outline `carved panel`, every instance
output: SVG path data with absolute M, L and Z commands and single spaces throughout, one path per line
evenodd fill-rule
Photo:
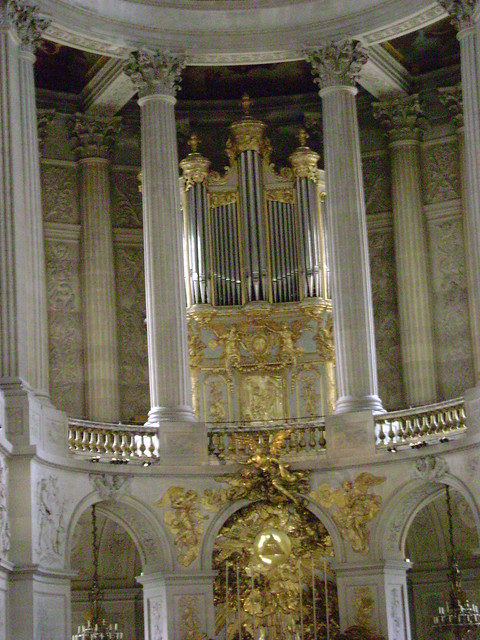
M 124 172 L 114 171 L 112 174 L 112 219 L 114 227 L 133 228 L 142 228 L 142 197 L 139 191 L 138 172 Z
M 423 152 L 424 198 L 426 204 L 451 200 L 460 198 L 459 170 L 458 161 L 458 146 L 455 142 L 426 147 Z
M 65 636 L 65 620 L 59 620 L 59 616 L 60 612 L 65 611 L 65 598 L 53 595 L 44 595 L 38 597 L 36 605 L 35 628 L 35 638 L 38 640 L 62 640 Z
M 385 154 L 362 158 L 365 200 L 367 214 L 390 210 L 392 205 L 391 202 L 390 166 L 388 156 Z
M 122 247 L 116 248 L 117 309 L 118 325 L 121 412 L 122 420 L 129 420 L 137 416 L 144 415 L 148 412 L 149 404 L 149 393 L 146 327 L 144 321 L 146 315 L 145 306 L 145 295 L 143 250 L 139 247 Z
M 474 384 L 471 351 L 463 234 L 461 219 L 457 217 L 431 221 L 429 230 L 433 299 L 434 321 L 440 390 L 442 397 L 449 398 L 462 395 L 465 390 Z
M 73 416 L 83 416 L 83 355 L 79 265 L 79 248 L 76 243 L 56 241 L 46 241 L 47 291 L 49 327 L 49 344 L 50 388 L 52 400 L 55 406 Z
M 43 215 L 45 221 L 77 224 L 79 221 L 79 195 L 77 173 L 75 167 L 56 166 L 42 163 L 41 168 L 42 199 Z
M 401 359 L 396 292 L 395 265 L 393 235 L 392 230 L 369 232 L 369 247 L 376 346 L 379 390 L 379 394 L 387 408 L 395 408 L 402 405 L 403 395 L 400 363 Z
M 241 419 L 248 421 L 280 420 L 286 417 L 286 404 L 284 387 L 284 383 L 282 377 L 277 375 L 252 374 L 241 377 L 240 386 L 240 399 Z
M 8 471 L 4 460 L 2 456 L 0 456 L 0 559 L 4 559 L 10 548 L 10 537 L 8 511 Z M 0 630 L 1 628 L 1 614 L 0 616 Z
M 37 555 L 40 561 L 44 561 L 51 564 L 58 565 L 63 565 L 63 556 L 65 544 L 65 500 L 62 495 L 59 485 L 58 478 L 51 475 L 39 480 L 36 487 L 36 506 L 38 527 L 37 536 Z

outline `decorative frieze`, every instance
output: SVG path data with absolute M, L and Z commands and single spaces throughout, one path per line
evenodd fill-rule
M 124 64 L 124 71 L 131 79 L 138 89 L 140 97 L 157 94 L 168 95 L 174 97 L 180 85 L 181 74 L 186 65 L 186 58 L 184 54 L 171 52 L 167 50 L 159 50 L 155 51 L 139 50 L 131 53 Z
M 368 59 L 367 53 L 360 42 L 349 39 L 345 39 L 312 49 L 305 51 L 305 57 L 312 67 L 312 72 L 315 77 L 314 82 L 318 84 L 321 90 L 327 87 L 334 86 L 354 86 L 360 74 L 362 68 Z

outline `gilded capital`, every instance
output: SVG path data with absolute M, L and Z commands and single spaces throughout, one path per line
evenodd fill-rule
M 380 102 L 373 103 L 373 113 L 375 118 L 388 130 L 391 141 L 408 140 L 418 140 L 421 136 L 423 130 L 422 123 L 422 111 L 419 100 L 418 95 L 416 94 L 410 96 L 395 98 Z
M 308 135 L 304 129 L 301 129 L 299 136 L 300 146 L 290 155 L 289 160 L 293 168 L 295 179 L 307 178 L 315 182 L 318 182 L 318 163 L 320 156 L 306 145 Z
M 37 47 L 43 32 L 49 26 L 51 19 L 39 15 L 39 10 L 37 6 L 33 4 L 24 2 L 21 0 L 7 0 L 6 5 L 6 12 L 7 22 L 14 27 L 20 40 L 22 47 L 27 50 L 33 52 Z
M 96 116 L 94 117 L 83 114 L 77 114 L 70 123 L 70 137 L 72 140 L 72 145 L 78 159 L 95 158 L 106 158 L 110 157 L 113 151 L 116 136 L 120 127 L 120 118 L 104 118 Z
M 473 14 L 476 8 L 478 0 L 438 0 L 439 4 L 449 13 L 451 21 L 456 28 L 460 30 L 468 27 L 473 24 Z
M 165 50 L 158 50 L 154 52 L 143 50 L 131 52 L 123 66 L 124 70 L 138 89 L 140 97 L 144 97 L 157 94 L 175 97 L 176 92 L 179 88 L 182 72 L 186 65 L 186 59 L 185 54 L 175 53 Z
M 192 135 L 189 141 L 192 152 L 184 159 L 179 163 L 183 173 L 183 179 L 185 192 L 195 183 L 201 184 L 205 181 L 208 175 L 208 170 L 211 162 L 197 151 L 198 145 L 200 141 L 196 135 Z
M 319 47 L 306 50 L 305 53 L 306 60 L 311 64 L 314 81 L 319 85 L 320 89 L 332 86 L 354 86 L 362 68 L 368 59 L 367 53 L 359 42 L 351 39 L 346 39 L 339 41 L 330 43 Z
M 443 87 L 438 89 L 439 98 L 441 103 L 445 106 L 452 116 L 452 118 L 458 128 L 463 127 L 463 101 L 461 83 L 450 87 Z

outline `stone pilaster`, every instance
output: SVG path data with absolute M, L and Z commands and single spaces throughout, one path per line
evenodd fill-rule
M 143 51 L 131 54 L 124 68 L 138 87 L 141 112 L 143 199 L 147 325 L 151 406 L 147 423 L 194 421 L 194 415 L 191 406 L 191 388 L 188 363 L 186 312 L 182 238 L 182 224 L 180 204 L 178 162 L 174 107 L 176 90 L 184 64 L 184 57 L 163 51 L 154 53 Z
M 378 395 L 374 330 L 363 183 L 357 114 L 355 100 L 356 92 L 355 81 L 367 58 L 359 43 L 349 40 L 320 47 L 306 53 L 319 86 L 322 103 L 325 161 L 328 230 L 330 247 L 332 283 L 332 298 L 334 306 L 334 329 L 338 399 L 335 413 L 353 412 L 363 410 L 382 411 L 382 405 Z
M 118 123 L 114 120 L 78 115 L 73 124 L 73 143 L 77 156 L 80 169 L 80 197 L 82 217 L 82 230 L 81 243 L 83 270 L 83 289 L 85 344 L 85 369 L 87 417 L 92 420 L 111 422 L 119 420 L 119 408 L 118 354 L 114 263 L 110 205 L 109 158 Z
M 213 587 L 214 573 L 208 573 L 194 574 L 190 573 L 186 575 L 177 574 L 173 575 L 151 574 L 136 578 L 143 586 L 145 625 L 145 640 L 155 640 L 161 636 L 165 640 L 173 640 L 184 637 L 197 637 L 213 638 L 215 634 L 215 622 L 213 596 Z
M 412 405 L 425 404 L 436 400 L 436 384 L 435 359 L 428 278 L 427 251 L 421 187 L 420 142 L 422 133 L 421 122 L 421 111 L 417 94 L 406 98 L 397 98 L 374 104 L 374 115 L 389 130 L 392 174 L 392 192 L 398 300 L 399 309 L 403 376 L 407 404 Z
M 2 248 L 0 263 L 0 376 L 13 382 L 16 378 L 40 396 L 48 396 L 49 377 L 48 372 L 48 343 L 46 285 L 39 168 L 39 158 L 33 69 L 34 51 L 42 32 L 49 22 L 39 16 L 36 6 L 16 0 L 9 0 L 0 6 L 0 86 L 0 103 L 2 115 L 0 129 L 2 156 L 0 163 L 1 188 L 0 241 Z
M 410 640 L 410 627 L 406 573 L 409 566 L 403 561 L 389 561 L 387 562 L 355 562 L 334 565 L 337 581 L 337 589 L 339 596 L 340 625 L 342 630 L 358 625 L 365 627 L 375 634 L 389 640 Z
M 439 0 L 450 14 L 453 22 L 458 29 L 457 37 L 460 43 L 461 59 L 461 81 L 464 127 L 464 143 L 465 147 L 463 177 L 464 188 L 462 192 L 466 249 L 467 275 L 473 355 L 476 387 L 480 387 L 480 281 L 478 277 L 480 270 L 480 174 L 478 169 L 480 165 L 480 61 L 479 50 L 480 44 L 479 25 L 474 23 L 473 17 L 476 7 L 478 10 L 478 0 Z

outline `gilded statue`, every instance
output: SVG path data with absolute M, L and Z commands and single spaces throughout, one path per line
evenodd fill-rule
M 384 482 L 385 478 L 364 472 L 359 474 L 353 481 L 345 481 L 341 483 L 341 488 L 333 488 L 325 483 L 310 493 L 311 498 L 321 505 L 331 510 L 332 516 L 339 527 L 343 538 L 350 542 L 353 550 L 365 556 L 369 551 L 369 530 L 367 524 L 377 516 L 381 505 L 381 496 L 369 493 L 370 488 Z
M 231 500 L 246 498 L 253 500 L 265 499 L 272 503 L 291 502 L 297 504 L 303 503 L 309 485 L 308 472 L 292 471 L 289 465 L 281 460 L 280 456 L 284 441 L 291 436 L 291 430 L 282 430 L 271 434 L 266 442 L 251 435 L 235 435 L 234 439 L 237 451 L 243 451 L 233 456 L 233 460 L 240 466 L 240 473 L 224 476 L 220 479 L 230 485 L 229 495 Z

